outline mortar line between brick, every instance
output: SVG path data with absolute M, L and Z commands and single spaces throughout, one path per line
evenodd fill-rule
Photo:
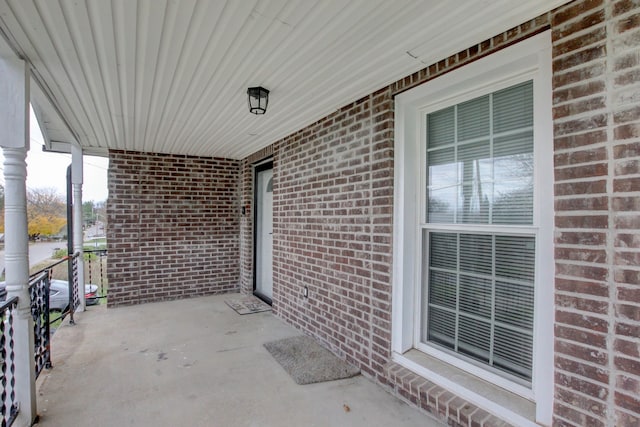
M 612 207 L 613 197 L 613 172 L 615 167 L 613 159 L 614 155 L 613 150 L 614 135 L 613 128 L 613 101 L 612 62 L 609 56 L 614 52 L 612 40 L 613 25 L 612 18 L 612 6 L 611 2 L 605 2 L 604 7 L 606 26 L 606 49 L 605 82 L 607 113 L 607 143 L 608 169 L 607 178 L 608 212 L 607 248 L 606 250 L 609 261 L 609 271 L 608 284 L 610 294 L 608 310 L 609 318 L 607 336 L 607 365 L 609 378 L 607 402 L 606 422 L 609 427 L 615 427 L 615 385 L 614 364 L 615 316 L 615 303 L 616 293 L 614 281 L 614 265 L 615 253 L 613 240 L 615 223 Z
M 141 189 L 142 185 L 142 174 L 138 174 L 137 184 L 137 214 L 138 220 L 136 250 L 137 266 L 136 277 L 136 281 L 138 285 L 138 288 L 140 288 L 139 283 L 140 283 L 141 269 L 140 252 L 141 240 L 142 218 L 142 193 Z M 137 299 L 136 303 L 140 304 L 140 289 L 138 289 L 137 294 Z
M 369 331 L 368 350 L 369 360 L 373 360 L 373 344 L 374 328 L 372 302 L 374 298 L 373 291 L 373 275 L 371 271 L 372 267 L 374 253 L 373 249 L 374 235 L 373 210 L 373 174 L 374 172 L 373 167 L 374 145 L 373 141 L 375 132 L 373 132 L 373 110 L 374 106 L 373 99 L 373 95 L 369 95 L 368 99 L 369 109 L 369 139 L 368 143 L 369 161 L 369 177 L 368 181 L 369 193 L 369 202 L 368 211 L 370 244 L 369 251 L 369 266 L 370 274 L 368 287 L 369 301 Z M 372 365 L 369 361 L 369 368 L 373 371 Z

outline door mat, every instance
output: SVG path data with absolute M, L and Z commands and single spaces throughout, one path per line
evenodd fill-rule
M 313 339 L 307 336 L 296 336 L 266 343 L 263 345 L 275 359 L 293 379 L 296 383 L 301 385 L 353 377 L 359 374 L 360 370 L 340 359 L 326 349 L 321 346 Z
M 267 311 L 271 311 L 271 306 L 267 304 L 261 300 L 257 298 L 252 296 L 240 298 L 237 299 L 225 300 L 225 303 L 239 314 L 242 315 L 255 313 Z

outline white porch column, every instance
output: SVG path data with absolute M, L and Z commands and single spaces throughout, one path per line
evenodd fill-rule
M 85 310 L 86 306 L 84 287 L 85 281 L 83 255 L 83 216 L 82 195 L 83 173 L 83 152 L 81 147 L 76 145 L 71 145 L 72 161 L 72 176 L 73 198 L 73 241 L 74 253 L 80 252 L 81 254 L 78 264 L 78 271 L 79 289 L 80 305 L 76 311 L 81 312 Z
M 0 141 L 5 159 L 4 164 L 5 194 L 5 263 L 7 299 L 18 296 L 19 300 L 17 312 L 14 318 L 15 384 L 16 398 L 20 406 L 20 411 L 14 426 L 30 426 L 36 416 L 35 372 L 34 351 L 34 330 L 30 307 L 29 282 L 28 238 L 26 203 L 26 155 L 29 148 L 29 90 L 30 74 L 28 64 L 22 60 L 0 58 L 0 121 Z

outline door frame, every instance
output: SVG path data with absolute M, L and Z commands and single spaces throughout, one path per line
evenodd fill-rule
M 253 248 L 253 295 L 259 298 L 269 305 L 272 305 L 272 299 L 260 293 L 256 293 L 257 283 L 257 234 L 258 226 L 257 222 L 258 216 L 258 196 L 257 179 L 258 173 L 271 169 L 273 170 L 273 158 L 271 157 L 261 161 L 261 162 L 254 164 L 253 179 L 253 228 L 252 232 Z

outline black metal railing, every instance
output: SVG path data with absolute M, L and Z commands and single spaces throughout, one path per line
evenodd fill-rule
M 17 309 L 18 301 L 18 297 L 14 297 L 0 305 L 0 370 L 2 387 L 1 404 L 1 427 L 11 426 L 15 420 L 19 411 L 19 405 L 16 399 L 15 390 L 15 363 L 14 340 L 14 331 L 13 327 L 14 319 L 14 314 Z
M 69 292 L 70 296 L 70 310 L 72 314 L 80 305 L 80 287 L 78 271 L 78 265 L 81 260 L 79 252 L 75 252 L 70 258 L 70 272 L 69 276 L 70 278 L 69 282 L 70 288 Z
M 57 262 L 52 264 L 30 276 L 29 287 L 31 312 L 34 323 L 34 351 L 36 379 L 43 369 L 51 367 L 51 324 L 62 319 L 69 313 L 73 323 L 73 313 L 80 304 L 78 269 L 78 261 L 81 255 L 77 253 L 72 256 L 68 256 Z M 50 287 L 53 268 L 65 262 L 69 262 L 69 278 L 69 305 L 67 310 L 61 312 L 59 316 L 51 320 L 50 307 Z
M 73 314 L 80 304 L 80 292 L 84 292 L 84 287 L 79 283 L 78 266 L 83 259 L 78 252 L 44 268 L 29 277 L 29 287 L 31 314 L 34 321 L 34 349 L 36 378 L 41 373 L 43 369 L 51 367 L 51 323 L 61 319 L 69 313 L 73 324 Z M 16 400 L 15 386 L 14 316 L 18 305 L 17 295 L 0 305 L 0 381 L 2 385 L 2 393 L 0 399 L 1 412 L 0 427 L 11 426 L 17 417 L 19 410 L 19 405 Z M 68 261 L 69 304 L 68 309 L 64 311 L 55 319 L 50 319 L 50 287 L 53 268 Z M 107 250 L 93 250 L 86 258 L 89 283 L 98 282 L 101 297 L 106 297 L 106 270 L 105 265 Z M 98 265 L 92 264 L 97 260 Z
M 108 253 L 106 249 L 97 249 L 93 250 L 85 250 L 85 278 L 89 284 L 94 284 L 98 286 L 99 292 L 99 298 L 106 299 L 107 295 L 107 286 L 108 286 L 106 274 L 106 262 Z
M 70 277 L 76 276 L 75 282 L 77 283 L 77 264 L 74 269 L 72 262 L 73 257 L 77 257 L 77 255 L 72 256 L 65 256 L 60 260 L 30 275 L 29 280 L 31 284 L 36 278 L 45 273 L 46 273 L 49 279 L 48 286 L 53 276 L 53 269 L 58 266 L 64 263 L 69 263 L 69 270 L 71 273 Z M 70 306 L 65 310 L 61 311 L 59 315 L 52 318 L 49 311 L 47 311 L 48 321 L 49 324 L 55 323 L 65 318 L 70 312 Z M 32 313 L 33 311 L 33 307 L 34 299 L 32 294 L 31 300 L 32 306 Z M 74 280 L 69 282 L 73 287 Z M 69 289 L 71 295 L 72 288 Z
M 50 318 L 49 305 L 50 283 L 50 275 L 49 271 L 44 271 L 30 280 L 30 284 L 29 288 L 31 303 L 31 312 L 34 322 L 34 345 L 35 365 L 36 379 L 43 369 L 51 367 L 50 337 Z

